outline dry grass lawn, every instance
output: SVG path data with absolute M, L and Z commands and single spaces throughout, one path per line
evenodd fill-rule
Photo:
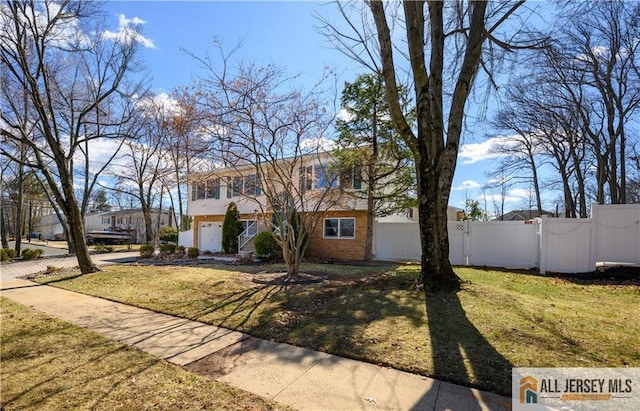
M 518 273 L 458 267 L 457 273 L 468 282 L 459 294 L 431 296 L 426 305 L 423 293 L 414 289 L 414 280 L 418 273 L 417 266 L 347 266 L 314 264 L 304 266 L 303 271 L 329 274 L 329 281 L 314 285 L 284 287 L 259 285 L 252 282 L 253 274 L 264 267 L 206 266 L 195 267 L 109 266 L 103 272 L 66 279 L 43 279 L 52 285 L 187 318 L 246 332 L 252 335 L 392 367 L 502 394 L 510 394 L 511 367 L 640 367 L 640 291 L 637 285 L 585 285 L 559 279 Z M 266 267 L 274 271 L 282 267 Z
M 224 384 L 208 380 L 140 351 L 106 339 L 97 334 L 47 316 L 30 308 L 0 297 L 2 319 L 1 326 L 0 409 L 5 410 L 148 410 L 269 410 L 286 408 Z

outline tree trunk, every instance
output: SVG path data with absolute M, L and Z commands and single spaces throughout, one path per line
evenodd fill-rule
M 458 291 L 462 281 L 453 270 L 449 258 L 449 244 L 447 224 L 447 209 L 448 195 L 442 195 L 439 191 L 438 185 L 439 175 L 423 166 L 416 164 L 418 179 L 418 201 L 419 215 L 420 237 L 422 254 L 421 258 L 422 268 L 421 274 L 425 293 L 444 291 Z
M 0 203 L 0 236 L 1 244 L 2 248 L 9 248 L 6 230 L 5 219 L 5 214 L 4 205 Z M 1 200 L 1 196 L 0 196 L 0 202 Z
M 375 177 L 378 154 L 377 129 L 377 107 L 374 102 L 373 108 L 372 121 L 372 155 L 368 164 L 367 189 L 367 215 L 364 260 L 369 261 L 373 260 L 373 238 L 374 210 L 375 206 L 374 201 L 374 187 L 377 183 Z
M 73 183 L 69 180 L 62 180 L 62 188 L 66 199 L 65 210 L 65 214 L 68 224 L 70 238 L 75 248 L 75 252 L 80 269 L 82 274 L 86 274 L 101 271 L 93 262 L 90 257 L 87 245 L 85 239 L 85 234 L 83 218 L 74 194 Z

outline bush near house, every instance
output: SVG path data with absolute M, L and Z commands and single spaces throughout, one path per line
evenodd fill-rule
M 240 221 L 240 214 L 235 203 L 231 202 L 227 209 L 223 223 L 222 230 L 222 247 L 225 253 L 238 253 L 238 237 L 242 231 L 242 224 Z
M 8 256 L 8 259 L 12 259 L 16 258 L 17 254 L 15 250 L 15 249 L 10 248 L 6 248 L 2 250 L 5 250 Z
M 178 240 L 178 232 L 177 228 L 164 226 L 160 228 L 159 233 L 159 239 L 162 241 L 171 242 L 176 243 Z
M 196 247 L 189 247 L 187 250 L 187 256 L 190 258 L 196 258 L 198 257 L 200 253 L 198 248 Z
M 155 249 L 154 245 L 150 244 L 144 244 L 140 246 L 140 257 L 144 258 L 148 258 L 152 257 L 155 251 Z
M 256 255 L 260 258 L 266 260 L 272 260 L 276 258 L 281 252 L 281 248 L 278 244 L 274 236 L 271 232 L 265 231 L 257 234 L 254 238 L 254 244 Z
M 0 261 L 5 262 L 3 261 L 7 261 L 9 259 L 7 251 L 7 249 L 4 249 L 4 248 L 0 250 Z
M 176 249 L 176 245 L 174 244 L 166 243 L 168 244 L 162 244 L 160 247 L 160 252 L 163 254 L 172 254 L 174 253 Z
M 175 247 L 174 253 L 178 256 L 184 256 L 185 252 L 185 247 L 180 245 L 179 245 Z
M 43 252 L 41 249 L 32 249 L 26 248 L 22 250 L 22 257 L 24 260 L 28 260 L 35 259 L 41 257 L 41 256 Z

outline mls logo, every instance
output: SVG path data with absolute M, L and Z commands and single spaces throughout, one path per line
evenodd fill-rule
M 530 376 L 526 376 L 520 380 L 520 384 L 519 399 L 521 404 L 527 403 L 528 404 L 537 403 L 537 387 L 538 383 L 536 379 Z

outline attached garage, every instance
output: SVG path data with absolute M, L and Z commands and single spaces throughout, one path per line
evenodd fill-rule
M 198 247 L 202 253 L 202 251 L 220 252 L 222 249 L 222 224 L 217 222 L 200 222 L 198 228 Z

